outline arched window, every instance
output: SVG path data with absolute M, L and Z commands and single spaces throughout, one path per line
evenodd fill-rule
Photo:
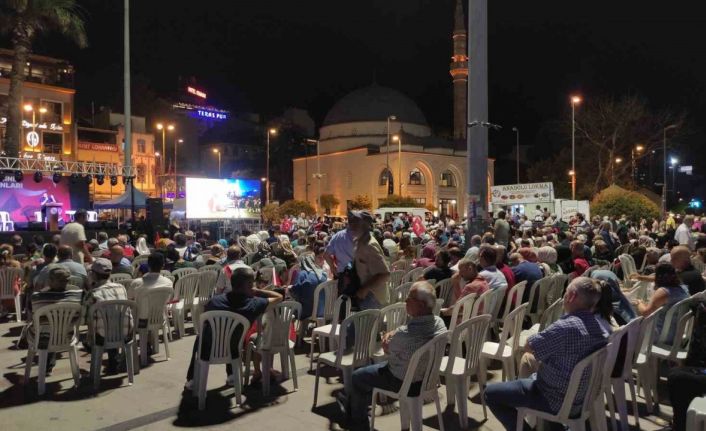
M 393 180 L 391 171 L 385 167 L 380 174 L 379 179 L 379 186 L 385 186 L 389 185 L 392 180 Z
M 457 185 L 456 179 L 453 173 L 449 170 L 446 170 L 441 173 L 440 182 L 440 186 L 443 187 L 456 187 Z
M 411 172 L 410 170 L 409 179 L 409 184 L 412 185 L 423 185 L 425 184 L 424 177 L 422 173 L 418 168 L 414 168 Z

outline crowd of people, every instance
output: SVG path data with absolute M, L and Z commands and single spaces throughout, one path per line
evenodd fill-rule
M 500 210 L 485 232 L 469 236 L 464 222 L 446 217 L 420 221 L 404 213 L 381 219 L 366 211 L 350 211 L 346 220 L 298 216 L 285 218 L 281 224 L 256 232 L 239 232 L 218 240 L 205 231 L 174 228 L 159 235 L 151 244 L 145 236 L 109 235 L 102 231 L 89 241 L 84 228 L 86 212 L 76 211 L 75 220 L 51 238 L 36 237 L 27 245 L 18 234 L 9 244 L 0 245 L 0 267 L 23 267 L 25 274 L 20 287 L 26 317 L 44 305 L 63 301 L 83 303 L 84 307 L 109 299 L 134 299 L 153 287 L 173 287 L 173 280 L 161 274 L 181 268 L 217 265 L 221 268 L 211 299 L 204 310 L 228 310 L 243 315 L 252 323 L 283 299 L 294 299 L 302 304 L 302 319 L 323 313 L 322 300 L 314 311 L 314 289 L 327 280 L 337 280 L 339 294 L 350 296 L 355 310 L 378 309 L 394 302 L 388 287 L 391 271 L 426 268 L 406 297 L 407 323 L 391 333 L 384 334 L 381 341 L 390 360 L 358 369 L 353 375 L 352 393 L 344 394 L 339 401 L 353 427 L 365 429 L 372 388 L 399 389 L 413 351 L 448 327 L 453 305 L 467 295 L 528 283 L 523 297 L 505 300 L 528 302 L 530 286 L 548 275 L 567 274 L 569 281 L 563 293 L 565 313 L 561 319 L 528 339 L 519 380 L 489 384 L 486 393 L 487 404 L 506 429 L 515 429 L 517 407 L 528 407 L 554 412 L 559 410 L 573 367 L 587 355 L 606 344 L 612 331 L 633 319 L 660 310 L 655 331 L 662 331 L 669 306 L 705 290 L 706 218 L 670 215 L 663 220 L 630 220 L 625 217 L 585 217 L 579 213 L 567 223 L 538 208 L 532 217 Z M 686 405 L 691 398 L 706 393 L 705 377 L 681 367 L 670 373 L 670 388 L 679 383 L 679 395 L 672 393 L 675 427 L 683 430 Z M 706 367 L 706 349 L 703 344 L 706 316 L 701 306 L 696 312 L 692 346 L 687 363 L 693 370 Z M 622 255 L 630 255 L 638 270 L 629 279 L 654 283 L 648 301 L 633 298 L 625 291 Z M 451 279 L 452 289 L 447 306 L 434 316 L 437 292 L 434 282 Z M 130 289 L 110 281 L 110 274 L 125 273 L 135 277 Z M 186 388 L 191 388 L 198 339 L 187 375 Z M 117 352 L 110 352 L 109 373 L 119 369 Z M 140 254 L 150 257 L 136 268 L 130 263 Z M 254 380 L 262 377 L 256 357 Z M 31 343 L 35 328 L 23 332 Z M 204 330 L 204 341 L 211 335 Z

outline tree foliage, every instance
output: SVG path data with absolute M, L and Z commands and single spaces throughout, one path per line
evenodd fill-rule
M 658 205 L 643 194 L 625 189 L 616 185 L 612 185 L 598 193 L 591 202 L 591 213 L 595 215 L 606 216 L 614 216 L 618 217 L 625 215 L 632 220 L 639 220 L 642 218 L 654 218 L 659 216 L 660 209 Z
M 357 210 L 372 209 L 372 202 L 369 196 L 365 194 L 357 195 L 349 202 L 349 209 L 353 210 Z
M 338 198 L 331 194 L 323 194 L 320 198 L 320 204 L 323 209 L 324 207 L 326 214 L 330 214 L 332 209 L 336 208 L 340 203 Z
M 265 205 L 262 209 L 262 215 L 265 222 L 269 224 L 279 221 L 279 205 L 273 203 Z
M 684 125 L 684 115 L 665 110 L 661 111 L 652 110 L 642 98 L 634 96 L 626 96 L 621 98 L 598 98 L 576 107 L 576 123 L 575 160 L 577 180 L 577 197 L 585 199 L 589 198 L 602 189 L 614 183 L 634 189 L 632 162 L 633 154 L 637 164 L 641 158 L 651 156 L 653 149 L 661 153 L 664 127 L 674 124 L 678 127 L 670 132 L 670 142 Z M 570 188 L 568 172 L 571 168 L 571 118 L 569 114 L 566 119 L 551 126 L 560 146 L 555 153 L 532 164 L 528 171 L 529 181 L 550 181 L 554 183 L 556 197 L 570 198 Z M 641 151 L 635 151 L 639 144 Z
M 306 216 L 311 216 L 315 214 L 315 210 L 313 206 L 309 203 L 305 201 L 296 200 L 292 199 L 284 202 L 279 206 L 278 211 L 278 218 L 282 218 L 286 216 L 297 216 L 303 212 Z
M 421 208 L 425 206 L 410 197 L 405 197 L 393 194 L 385 198 L 379 200 L 379 207 L 411 207 L 415 208 L 417 207 Z

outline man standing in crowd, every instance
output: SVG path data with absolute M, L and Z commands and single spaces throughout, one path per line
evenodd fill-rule
M 87 212 L 83 209 L 78 209 L 74 215 L 74 222 L 69 223 L 64 226 L 61 231 L 61 245 L 69 245 L 72 249 L 73 260 L 78 263 L 91 262 L 92 258 L 86 247 L 86 238 L 84 226 L 87 220 Z
M 349 216 L 349 228 L 355 242 L 354 261 L 354 267 L 360 281 L 360 285 L 356 292 L 359 306 L 361 310 L 372 308 L 381 308 L 389 303 L 389 296 L 386 284 L 390 275 L 388 264 L 380 245 L 371 235 L 373 217 L 368 211 L 350 211 Z
M 533 377 L 498 383 L 490 383 L 485 392 L 487 405 L 507 431 L 516 430 L 517 408 L 522 407 L 553 413 L 558 412 L 562 405 L 573 369 L 579 361 L 606 344 L 605 334 L 592 311 L 601 296 L 601 291 L 597 283 L 587 277 L 580 277 L 573 280 L 569 285 L 564 296 L 564 309 L 566 313 L 562 318 L 548 327 L 543 331 L 528 338 L 526 348 L 541 364 L 537 374 Z M 578 394 L 579 401 L 586 394 Z M 581 403 L 573 403 L 580 409 Z
M 334 274 L 338 275 L 342 273 L 348 264 L 353 261 L 355 245 L 354 246 L 353 237 L 350 224 L 346 228 L 334 234 L 329 241 L 325 249 L 324 257 Z
M 694 223 L 694 215 L 686 215 L 682 222 L 676 230 L 674 235 L 674 239 L 680 244 L 678 245 L 686 246 L 690 251 L 694 251 L 695 242 L 694 237 L 692 234 L 692 227 Z

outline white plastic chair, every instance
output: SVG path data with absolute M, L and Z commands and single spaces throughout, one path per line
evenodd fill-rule
M 389 391 L 378 388 L 373 389 L 372 399 L 370 428 L 374 429 L 376 410 L 378 395 L 382 395 L 399 400 L 400 408 L 400 418 L 401 424 L 400 429 L 409 429 L 416 431 L 422 431 L 422 412 L 423 400 L 431 398 L 435 401 L 440 430 L 444 431 L 444 426 L 438 390 L 440 365 L 448 340 L 448 330 L 429 341 L 415 352 L 410 360 L 401 388 L 398 392 Z M 410 396 L 409 391 L 417 375 L 422 375 L 419 394 L 415 396 Z
M 191 267 L 184 267 L 186 268 L 182 268 L 174 269 L 171 273 L 171 275 L 175 277 L 177 280 L 183 276 L 190 274 L 193 274 L 198 272 L 197 268 Z
M 483 293 L 477 297 L 473 304 L 472 312 L 470 317 L 475 317 L 484 314 L 491 314 L 488 310 L 492 309 L 492 304 L 495 294 L 494 290 L 487 290 Z
M 324 325 L 332 319 L 333 315 L 334 303 L 336 299 L 338 289 L 336 280 L 330 280 L 319 284 L 314 290 L 312 313 L 305 321 L 300 321 L 298 336 L 298 341 L 302 342 L 310 326 L 316 327 Z M 318 311 L 322 293 L 323 293 L 324 309 L 322 317 L 318 317 Z
M 528 338 L 532 335 L 536 334 L 544 330 L 548 326 L 557 321 L 563 315 L 563 298 L 560 298 L 548 307 L 541 315 L 539 323 L 535 323 L 528 329 L 521 331 L 518 346 L 517 359 L 520 360 Z
M 273 364 L 274 355 L 279 354 L 283 379 L 287 379 L 291 370 L 294 390 L 298 390 L 294 348 L 294 343 L 289 338 L 291 324 L 301 313 L 302 307 L 300 303 L 293 301 L 286 301 L 279 304 L 263 317 L 266 323 L 264 333 L 262 331 L 262 318 L 259 322 L 257 338 L 248 342 L 246 347 L 245 368 L 244 379 L 247 383 L 249 376 L 250 362 L 252 354 L 256 349 L 262 356 L 262 392 L 264 396 L 268 396 L 270 391 L 270 370 Z
M 227 311 L 209 311 L 201 314 L 198 322 L 202 335 L 206 324 L 210 327 L 211 335 L 210 351 L 207 360 L 201 359 L 205 353 L 204 337 L 199 337 L 198 349 L 194 364 L 194 378 L 192 391 L 198 398 L 198 409 L 202 411 L 205 407 L 207 382 L 209 367 L 216 364 L 231 364 L 234 375 L 233 383 L 235 391 L 236 405 L 242 404 L 242 380 L 241 376 L 242 362 L 242 353 L 241 348 L 244 337 L 250 326 L 249 321 L 241 315 Z M 237 346 L 238 351 L 237 357 L 233 357 L 231 346 Z M 238 334 L 237 340 L 233 340 L 234 334 Z
M 379 328 L 380 326 L 380 331 L 385 333 L 393 331 L 405 323 L 407 319 L 406 304 L 404 303 L 394 303 L 384 307 L 380 311 L 381 314 Z M 388 359 L 376 337 L 373 341 L 371 348 L 373 362 L 378 363 Z
M 314 352 L 314 347 L 318 338 L 319 344 L 319 356 L 327 350 L 325 343 L 328 343 L 328 350 L 332 350 L 336 348 L 335 344 L 338 338 L 340 331 L 339 319 L 341 307 L 345 306 L 344 319 L 350 316 L 351 312 L 351 301 L 349 297 L 342 295 L 336 299 L 332 308 L 332 316 L 331 323 L 324 325 L 315 327 L 312 331 L 310 346 L 310 372 L 313 368 Z
M 452 294 L 453 280 L 450 278 L 439 281 L 435 286 L 438 291 L 437 299 L 444 299 L 443 306 L 446 307 L 450 306 L 452 299 Z
M 477 293 L 471 293 L 459 299 L 453 307 L 448 331 L 453 332 L 456 326 L 462 322 L 464 322 L 471 318 L 472 312 L 474 308 L 474 304 L 478 296 Z
M 551 276 L 552 282 L 549 290 L 546 295 L 545 302 L 547 304 L 552 304 L 557 300 L 563 297 L 566 285 L 567 285 L 569 277 L 567 274 L 555 274 Z
M 198 272 L 199 278 L 191 310 L 192 320 L 195 323 L 199 321 L 199 316 L 204 310 L 205 305 L 211 298 L 215 292 L 218 273 L 213 271 Z M 199 334 L 199 325 L 195 324 L 194 327 L 196 333 Z
M 35 353 L 39 355 L 38 368 L 38 394 L 42 396 L 45 392 L 46 367 L 49 352 L 61 352 L 68 351 L 75 386 L 78 387 L 80 382 L 80 374 L 77 360 L 78 326 L 82 308 L 81 304 L 63 303 L 56 303 L 41 308 L 35 311 L 33 318 L 33 323 L 35 331 L 35 336 L 28 348 L 28 352 L 25 362 L 25 373 L 24 378 L 25 384 L 29 383 L 31 368 Z
M 490 289 L 493 293 L 492 297 L 488 302 L 488 308 L 486 312 L 492 316 L 493 316 L 493 320 L 491 322 L 491 329 L 496 335 L 499 331 L 499 324 L 503 322 L 498 322 L 498 318 L 501 314 L 501 309 L 503 305 L 503 301 L 506 296 L 507 290 L 508 290 L 506 286 L 495 289 Z
M 402 280 L 406 272 L 402 270 L 394 270 L 390 272 L 390 274 L 388 282 L 389 290 L 393 290 L 395 287 L 399 286 L 402 282 Z
M 205 265 L 198 269 L 198 271 L 202 272 L 207 271 L 211 271 L 220 272 L 222 269 L 223 268 L 219 265 L 215 264 L 211 265 Z
M 638 317 L 611 334 L 607 357 L 606 377 L 609 382 L 606 386 L 605 391 L 609 406 L 612 429 L 617 431 L 615 416 L 615 406 L 617 407 L 619 415 L 621 427 L 622 431 L 628 431 L 627 404 L 625 390 L 625 384 L 628 383 L 631 394 L 634 414 L 637 428 L 639 428 L 639 419 L 635 387 L 632 377 L 632 365 L 643 317 Z M 625 355 L 623 361 L 620 365 L 622 372 L 620 376 L 613 377 L 612 373 L 617 363 L 618 356 L 621 342 L 625 345 Z M 613 401 L 613 395 L 615 399 L 615 405 Z
M 633 280 L 629 277 L 633 274 L 638 274 L 636 264 L 632 256 L 628 254 L 622 254 L 618 256 L 620 262 L 623 273 L 623 288 L 628 289 L 632 288 Z
M 358 312 L 346 318 L 340 325 L 340 332 L 337 343 L 338 347 L 336 352 L 324 352 L 319 355 L 317 362 L 313 407 L 316 407 L 321 366 L 325 365 L 337 368 L 342 371 L 345 390 L 347 394 L 352 394 L 352 374 L 355 369 L 369 364 L 371 360 L 371 354 L 370 347 L 376 336 L 380 315 L 380 310 L 371 309 Z M 355 334 L 353 344 L 349 352 L 347 354 L 347 336 L 351 326 Z
M 502 310 L 502 314 L 499 314 L 495 321 L 496 328 L 503 324 L 504 320 L 511 311 L 522 303 L 522 301 L 527 282 L 523 280 L 522 282 L 516 283 L 509 291 L 505 297 L 505 302 L 504 307 Z M 530 308 L 528 303 L 528 310 Z
M 91 374 L 93 378 L 94 389 L 97 390 L 100 382 L 101 360 L 104 350 L 120 348 L 125 354 L 129 385 L 133 385 L 134 377 L 134 367 L 137 350 L 135 340 L 134 320 L 137 316 L 137 303 L 129 300 L 107 300 L 98 302 L 91 307 L 88 316 L 89 338 L 91 342 Z M 103 342 L 100 346 L 96 340 L 96 319 L 101 319 L 104 334 Z
M 404 275 L 402 282 L 416 282 L 423 274 L 426 268 L 420 267 L 411 270 Z
M 522 304 L 516 308 L 506 316 L 503 325 L 503 329 L 497 342 L 488 341 L 484 342 L 481 355 L 481 373 L 487 373 L 487 362 L 493 359 L 501 361 L 503 365 L 502 380 L 514 380 L 516 376 L 515 367 L 515 355 L 518 350 L 519 338 L 521 331 L 523 321 L 527 308 L 528 304 Z
M 4 231 L 6 232 L 15 230 L 14 222 L 11 220 L 9 212 L 4 211 L 0 211 L 0 231 Z
M 654 290 L 654 282 L 649 281 L 645 280 L 640 280 L 636 281 L 632 281 L 632 287 L 624 296 L 629 300 L 637 300 L 648 301 L 652 295 Z
M 199 274 L 195 272 L 189 274 L 185 274 L 178 278 L 174 286 L 174 302 L 169 304 L 169 308 L 172 314 L 174 321 L 174 325 L 180 338 L 185 336 L 185 321 L 187 313 L 192 312 L 194 300 L 200 279 Z M 192 317 L 192 322 L 194 322 Z
M 162 330 L 163 339 L 167 361 L 169 358 L 168 338 L 169 328 L 166 312 L 166 305 L 174 290 L 169 287 L 156 287 L 148 290 L 137 298 L 138 316 L 147 316 L 146 321 L 139 320 L 137 324 L 140 344 L 140 357 L 142 366 L 147 365 L 147 346 L 149 334 L 152 334 L 154 349 L 154 353 L 158 353 L 159 346 L 158 331 Z
M 702 431 L 706 430 L 706 397 L 695 397 L 689 405 L 687 412 L 686 425 L 686 431 Z
M 604 387 L 603 368 L 607 354 L 607 349 L 603 347 L 577 363 L 572 372 L 567 390 L 561 407 L 556 414 L 546 412 L 523 407 L 517 409 L 516 431 L 522 431 L 524 427 L 524 417 L 533 416 L 537 418 L 566 425 L 573 431 L 586 431 L 585 421 L 589 418 L 593 419 L 591 428 L 596 429 L 601 426 L 595 420 L 602 420 L 596 412 L 604 412 L 601 394 Z M 572 407 L 580 395 L 583 395 L 579 416 L 572 415 Z M 584 394 L 577 394 L 583 374 L 586 374 L 587 388 Z
M 122 273 L 113 273 L 115 274 L 110 274 L 109 279 L 110 282 L 118 282 L 124 280 L 132 280 L 132 276 L 130 274 Z
M 533 324 L 539 323 L 540 318 L 544 311 L 549 305 L 546 300 L 547 294 L 553 282 L 552 277 L 548 276 L 536 281 L 530 288 L 528 299 L 530 306 L 527 314 L 530 318 Z
M 98 215 L 96 211 L 87 211 L 86 214 L 88 223 L 89 222 L 97 222 L 98 220 Z
M 8 267 L 0 269 L 0 302 L 7 299 L 11 299 L 14 301 L 16 320 L 17 322 L 21 322 L 22 307 L 19 293 L 15 293 L 14 287 L 22 278 L 23 274 L 23 270 L 19 268 L 13 268 Z
M 650 368 L 652 364 L 651 351 L 655 339 L 657 335 L 655 329 L 656 320 L 659 314 L 663 312 L 666 306 L 662 306 L 646 317 L 642 321 L 633 359 L 633 369 L 636 370 L 637 383 L 638 389 L 642 387 L 647 412 L 652 413 L 654 403 L 657 398 L 656 371 Z
M 391 267 L 391 271 L 402 271 L 406 274 L 411 267 L 411 260 L 402 258 L 392 263 Z
M 408 295 L 414 282 L 404 282 L 397 286 L 391 295 L 391 301 L 398 302 L 404 302 Z
M 477 375 L 480 391 L 480 397 L 483 408 L 484 416 L 487 420 L 487 412 L 484 392 L 486 375 L 480 371 L 480 356 L 483 343 L 486 338 L 491 319 L 489 314 L 474 317 L 459 324 L 451 331 L 449 356 L 443 358 L 440 365 L 440 372 L 444 375 L 447 392 L 447 405 L 458 405 L 460 427 L 465 429 L 468 425 L 467 400 L 471 376 Z

